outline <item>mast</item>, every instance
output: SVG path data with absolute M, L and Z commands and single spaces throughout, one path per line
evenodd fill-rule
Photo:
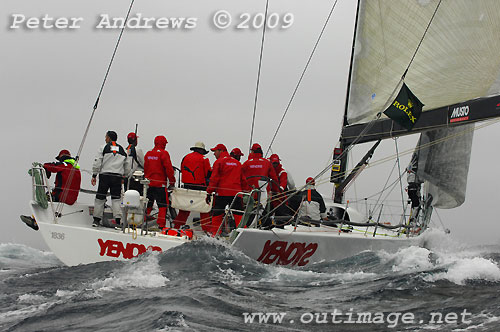
M 339 139 L 340 147 L 334 150 L 334 159 L 331 173 L 330 182 L 335 184 L 335 192 L 339 185 L 343 182 L 347 168 L 348 158 L 348 153 L 343 153 L 349 144 L 343 139 L 343 134 L 344 128 L 348 125 L 347 118 L 351 81 L 353 69 L 354 54 L 360 9 L 360 0 L 357 0 L 356 13 L 351 52 L 350 62 L 347 85 L 345 103 L 343 120 L 342 125 L 342 133 Z M 339 194 L 336 191 L 334 200 L 337 203 L 342 203 L 343 199 L 343 192 Z

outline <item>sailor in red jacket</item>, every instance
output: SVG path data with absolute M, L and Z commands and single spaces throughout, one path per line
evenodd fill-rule
M 147 214 L 151 212 L 155 200 L 156 200 L 159 210 L 157 221 L 158 227 L 163 228 L 166 226 L 167 196 L 166 188 L 173 188 L 175 184 L 175 177 L 169 153 L 165 149 L 168 140 L 163 136 L 157 136 L 154 141 L 155 146 L 151 151 L 147 152 L 144 158 L 144 169 L 145 177 L 150 180 L 149 188 L 147 194 L 148 200 L 148 205 Z
M 239 148 L 235 148 L 231 151 L 230 156 L 239 161 L 241 161 L 241 157 L 244 156 L 244 155 Z
M 293 211 L 288 208 L 288 202 L 286 199 L 288 195 L 291 190 L 295 189 L 295 186 L 291 178 L 280 162 L 281 160 L 277 154 L 272 154 L 269 159 L 276 173 L 278 178 L 279 188 L 279 193 L 273 201 L 273 208 L 277 207 L 276 214 L 280 216 L 291 215 Z
M 190 149 L 192 152 L 186 155 L 181 162 L 181 179 L 184 188 L 189 189 L 206 191 L 209 179 L 212 171 L 209 160 L 203 156 L 209 152 L 205 148 L 205 144 L 202 142 L 197 142 Z M 178 229 L 183 225 L 184 225 L 190 213 L 190 211 L 179 210 L 179 213 L 173 222 L 176 229 Z M 200 213 L 200 223 L 203 230 L 210 231 L 210 213 Z
M 277 185 L 278 181 L 276 173 L 270 161 L 262 157 L 263 153 L 261 147 L 258 143 L 254 143 L 251 149 L 251 153 L 248 160 L 244 162 L 242 167 L 243 173 L 249 185 L 254 188 L 258 188 L 261 177 L 266 177 L 271 179 L 271 188 L 273 192 L 278 192 L 278 187 Z
M 76 164 L 75 159 L 71 157 L 69 150 L 61 150 L 56 158 L 59 162 L 45 163 L 43 166 L 49 179 L 52 173 L 56 173 L 55 186 L 51 194 L 53 201 L 66 203 L 66 204 L 70 205 L 74 204 L 77 199 L 80 189 L 81 179 L 80 166 Z
M 235 197 L 238 193 L 242 191 L 242 186 L 246 185 L 246 181 L 243 176 L 241 163 L 229 155 L 226 148 L 223 144 L 219 144 L 212 149 L 217 160 L 214 163 L 209 186 L 207 189 L 208 194 L 216 193 L 213 209 L 211 229 L 211 233 L 215 236 L 223 220 L 225 212 L 226 205 L 230 205 L 235 198 L 235 202 L 231 208 L 242 211 L 243 207 L 241 196 Z M 233 212 L 236 226 L 240 223 L 243 214 L 239 212 Z

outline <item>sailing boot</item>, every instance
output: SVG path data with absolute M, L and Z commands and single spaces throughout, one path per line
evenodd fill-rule
M 159 209 L 157 221 L 157 224 L 160 229 L 162 229 L 166 227 L 166 218 L 167 208 L 165 207 L 160 207 Z
M 179 213 L 178 213 L 176 218 L 173 221 L 173 225 L 175 229 L 180 229 L 181 226 L 185 225 L 187 219 L 190 213 L 189 211 L 179 210 Z
M 101 218 L 95 217 L 93 217 L 93 222 L 92 226 L 94 227 L 98 227 L 100 226 L 100 222 Z
M 118 225 L 119 227 L 122 215 L 121 204 L 121 200 L 119 199 L 112 199 L 112 210 L 115 221 Z
M 223 214 L 221 215 L 214 216 L 212 217 L 211 232 L 213 237 L 215 237 L 222 223 L 224 215 Z

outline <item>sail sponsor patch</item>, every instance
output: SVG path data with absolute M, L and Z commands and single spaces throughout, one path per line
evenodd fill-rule
M 141 254 L 145 253 L 147 250 L 163 252 L 161 248 L 157 246 L 150 246 L 146 247 L 145 245 L 136 243 L 128 243 L 124 244 L 119 241 L 98 239 L 98 243 L 100 247 L 100 256 L 105 256 L 117 258 L 121 256 L 126 259 L 130 259 L 136 257 Z
M 304 266 L 310 263 L 308 259 L 314 254 L 318 247 L 318 243 L 293 242 L 289 243 L 288 241 L 274 241 L 268 240 L 264 245 L 262 252 L 257 260 L 265 264 L 287 265 L 292 266 Z
M 404 82 L 401 89 L 396 98 L 392 103 L 383 113 L 397 123 L 408 130 L 411 130 L 417 122 L 421 114 L 424 105 L 410 90 Z
M 459 106 L 451 108 L 450 114 L 449 117 L 449 121 L 450 123 L 466 121 L 469 120 L 469 114 L 470 110 L 469 105 L 465 105 L 467 106 Z

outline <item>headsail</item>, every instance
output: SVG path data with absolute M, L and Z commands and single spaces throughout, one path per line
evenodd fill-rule
M 454 208 L 460 206 L 465 200 L 467 177 L 470 160 L 470 153 L 472 145 L 474 125 L 471 125 L 442 129 L 433 130 L 422 133 L 412 160 L 416 164 L 412 166 L 416 169 L 416 176 L 421 181 L 425 181 L 425 191 L 433 197 L 432 205 L 437 208 Z

